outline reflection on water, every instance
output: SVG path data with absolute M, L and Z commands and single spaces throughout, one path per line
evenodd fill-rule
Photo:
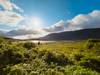
M 47 41 L 37 40 L 33 40 L 30 42 L 36 43 L 40 43 L 38 42 L 43 43 L 51 43 L 56 41 Z

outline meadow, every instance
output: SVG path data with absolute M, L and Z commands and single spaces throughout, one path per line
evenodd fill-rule
M 0 38 L 0 75 L 100 75 L 100 40 L 88 39 L 89 40 L 77 41 L 60 41 L 48 43 L 33 43 L 28 41 L 24 42 L 18 41 L 17 40 L 13 41 L 8 39 Z

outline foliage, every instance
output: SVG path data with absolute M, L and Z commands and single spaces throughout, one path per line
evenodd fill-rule
M 7 39 L 0 38 L 0 75 L 100 75 L 100 41 L 98 40 L 94 40 L 92 39 L 81 41 L 82 42 L 78 41 L 73 42 L 71 41 L 65 42 L 65 41 L 50 43 L 42 43 L 38 45 L 34 43 L 30 42 L 20 41 L 14 41 Z
M 23 47 L 29 50 L 33 48 L 35 48 L 35 44 L 31 42 L 25 42 L 23 45 Z

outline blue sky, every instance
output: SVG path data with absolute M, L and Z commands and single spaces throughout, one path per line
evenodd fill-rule
M 77 15 L 80 14 L 86 14 L 92 12 L 94 10 L 99 10 L 100 8 L 100 0 L 12 0 L 11 2 L 15 3 L 15 4 L 23 10 L 25 11 L 23 13 L 19 13 L 23 15 L 23 16 L 32 17 L 38 17 L 44 20 L 44 26 L 47 27 L 54 24 L 59 21 L 62 20 L 66 20 L 71 19 Z M 3 27 L 3 25 L 0 26 L 0 27 L 8 29 L 6 28 L 9 28 L 9 27 L 5 26 L 7 27 Z M 10 28 L 14 28 L 15 27 L 11 27 Z
M 44 19 L 46 23 L 44 24 L 48 25 L 51 25 L 61 20 L 65 20 L 70 19 L 79 14 L 86 14 L 93 11 L 94 10 L 99 10 L 100 8 L 100 0 L 15 0 L 14 2 L 18 5 L 23 9 L 24 9 L 24 15 L 31 16 L 37 16 Z
M 25 34 L 24 32 L 26 29 L 26 32 L 33 32 L 38 35 L 43 34 L 58 32 L 65 31 L 70 31 L 79 29 L 96 28 L 100 28 L 100 0 L 0 0 L 0 30 L 5 30 L 7 31 L 12 30 L 16 30 L 16 32 Z

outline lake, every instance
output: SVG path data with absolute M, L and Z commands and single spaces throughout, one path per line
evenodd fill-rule
M 47 41 L 37 40 L 33 40 L 30 42 L 36 43 L 40 42 L 41 43 L 48 43 L 57 42 L 55 41 Z

